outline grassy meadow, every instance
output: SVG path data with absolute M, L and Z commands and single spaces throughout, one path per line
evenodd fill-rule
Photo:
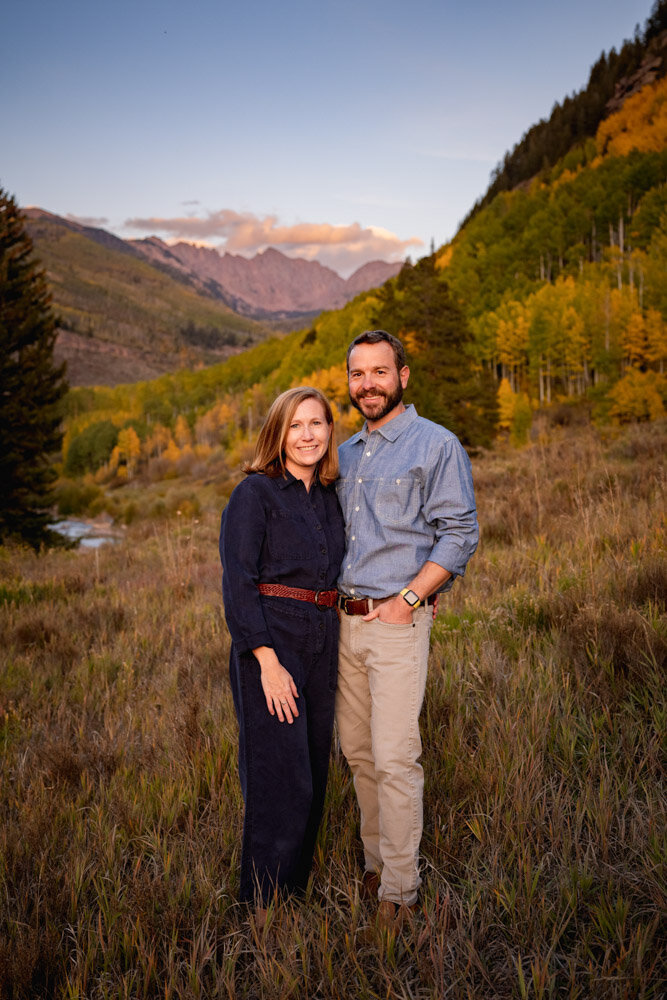
M 221 611 L 215 502 L 159 521 L 139 520 L 127 526 L 123 543 L 92 551 L 53 551 L 37 556 L 21 548 L 0 548 L 0 997 L 7 998 L 383 998 L 657 998 L 664 995 L 667 972 L 665 735 L 667 730 L 664 523 L 665 422 L 611 432 L 584 427 L 546 427 L 530 448 L 483 453 L 473 461 L 483 539 L 466 576 L 442 602 L 435 628 L 422 729 L 426 780 L 421 911 L 414 927 L 396 940 L 367 932 L 372 911 L 360 899 L 355 797 L 346 764 L 334 749 L 328 799 L 309 895 L 304 902 L 276 909 L 262 935 L 237 899 L 242 806 L 236 770 L 236 725 L 227 678 L 229 640 Z

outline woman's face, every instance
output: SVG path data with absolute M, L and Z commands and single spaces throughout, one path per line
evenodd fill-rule
M 290 423 L 284 445 L 285 455 L 285 467 L 294 477 L 311 481 L 317 464 L 326 453 L 331 432 L 322 403 L 315 398 L 308 398 L 299 404 Z

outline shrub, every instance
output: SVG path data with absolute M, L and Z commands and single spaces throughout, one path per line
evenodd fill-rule
M 103 420 L 91 424 L 72 439 L 67 454 L 65 465 L 65 472 L 69 475 L 81 475 L 88 471 L 95 471 L 108 461 L 118 440 L 118 430 L 110 420 Z
M 68 480 L 62 480 L 56 490 L 56 501 L 59 514 L 63 516 L 77 515 L 91 512 L 91 505 L 102 499 L 102 491 L 93 483 L 81 483 Z
M 612 402 L 609 415 L 618 423 L 640 421 L 657 420 L 665 415 L 665 408 L 663 400 L 666 382 L 665 378 L 652 371 L 642 372 L 636 369 L 630 369 L 610 391 L 609 395 Z

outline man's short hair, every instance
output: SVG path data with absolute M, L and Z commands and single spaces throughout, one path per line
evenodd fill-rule
M 407 365 L 405 350 L 400 340 L 391 334 L 383 330 L 368 330 L 355 337 L 348 347 L 346 357 L 347 369 L 349 373 L 349 361 L 351 352 L 357 345 L 365 343 L 372 344 L 383 342 L 388 343 L 392 349 L 394 356 L 397 369 L 400 372 L 403 367 Z

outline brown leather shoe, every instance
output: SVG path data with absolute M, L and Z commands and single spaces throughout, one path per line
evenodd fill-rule
M 364 872 L 361 882 L 360 893 L 361 897 L 368 900 L 377 901 L 380 882 L 380 875 L 376 872 L 368 870 Z
M 379 930 L 395 934 L 399 932 L 407 925 L 411 924 L 418 909 L 418 902 L 411 905 L 393 903 L 391 900 L 382 900 L 379 904 L 376 919 L 376 925 Z

